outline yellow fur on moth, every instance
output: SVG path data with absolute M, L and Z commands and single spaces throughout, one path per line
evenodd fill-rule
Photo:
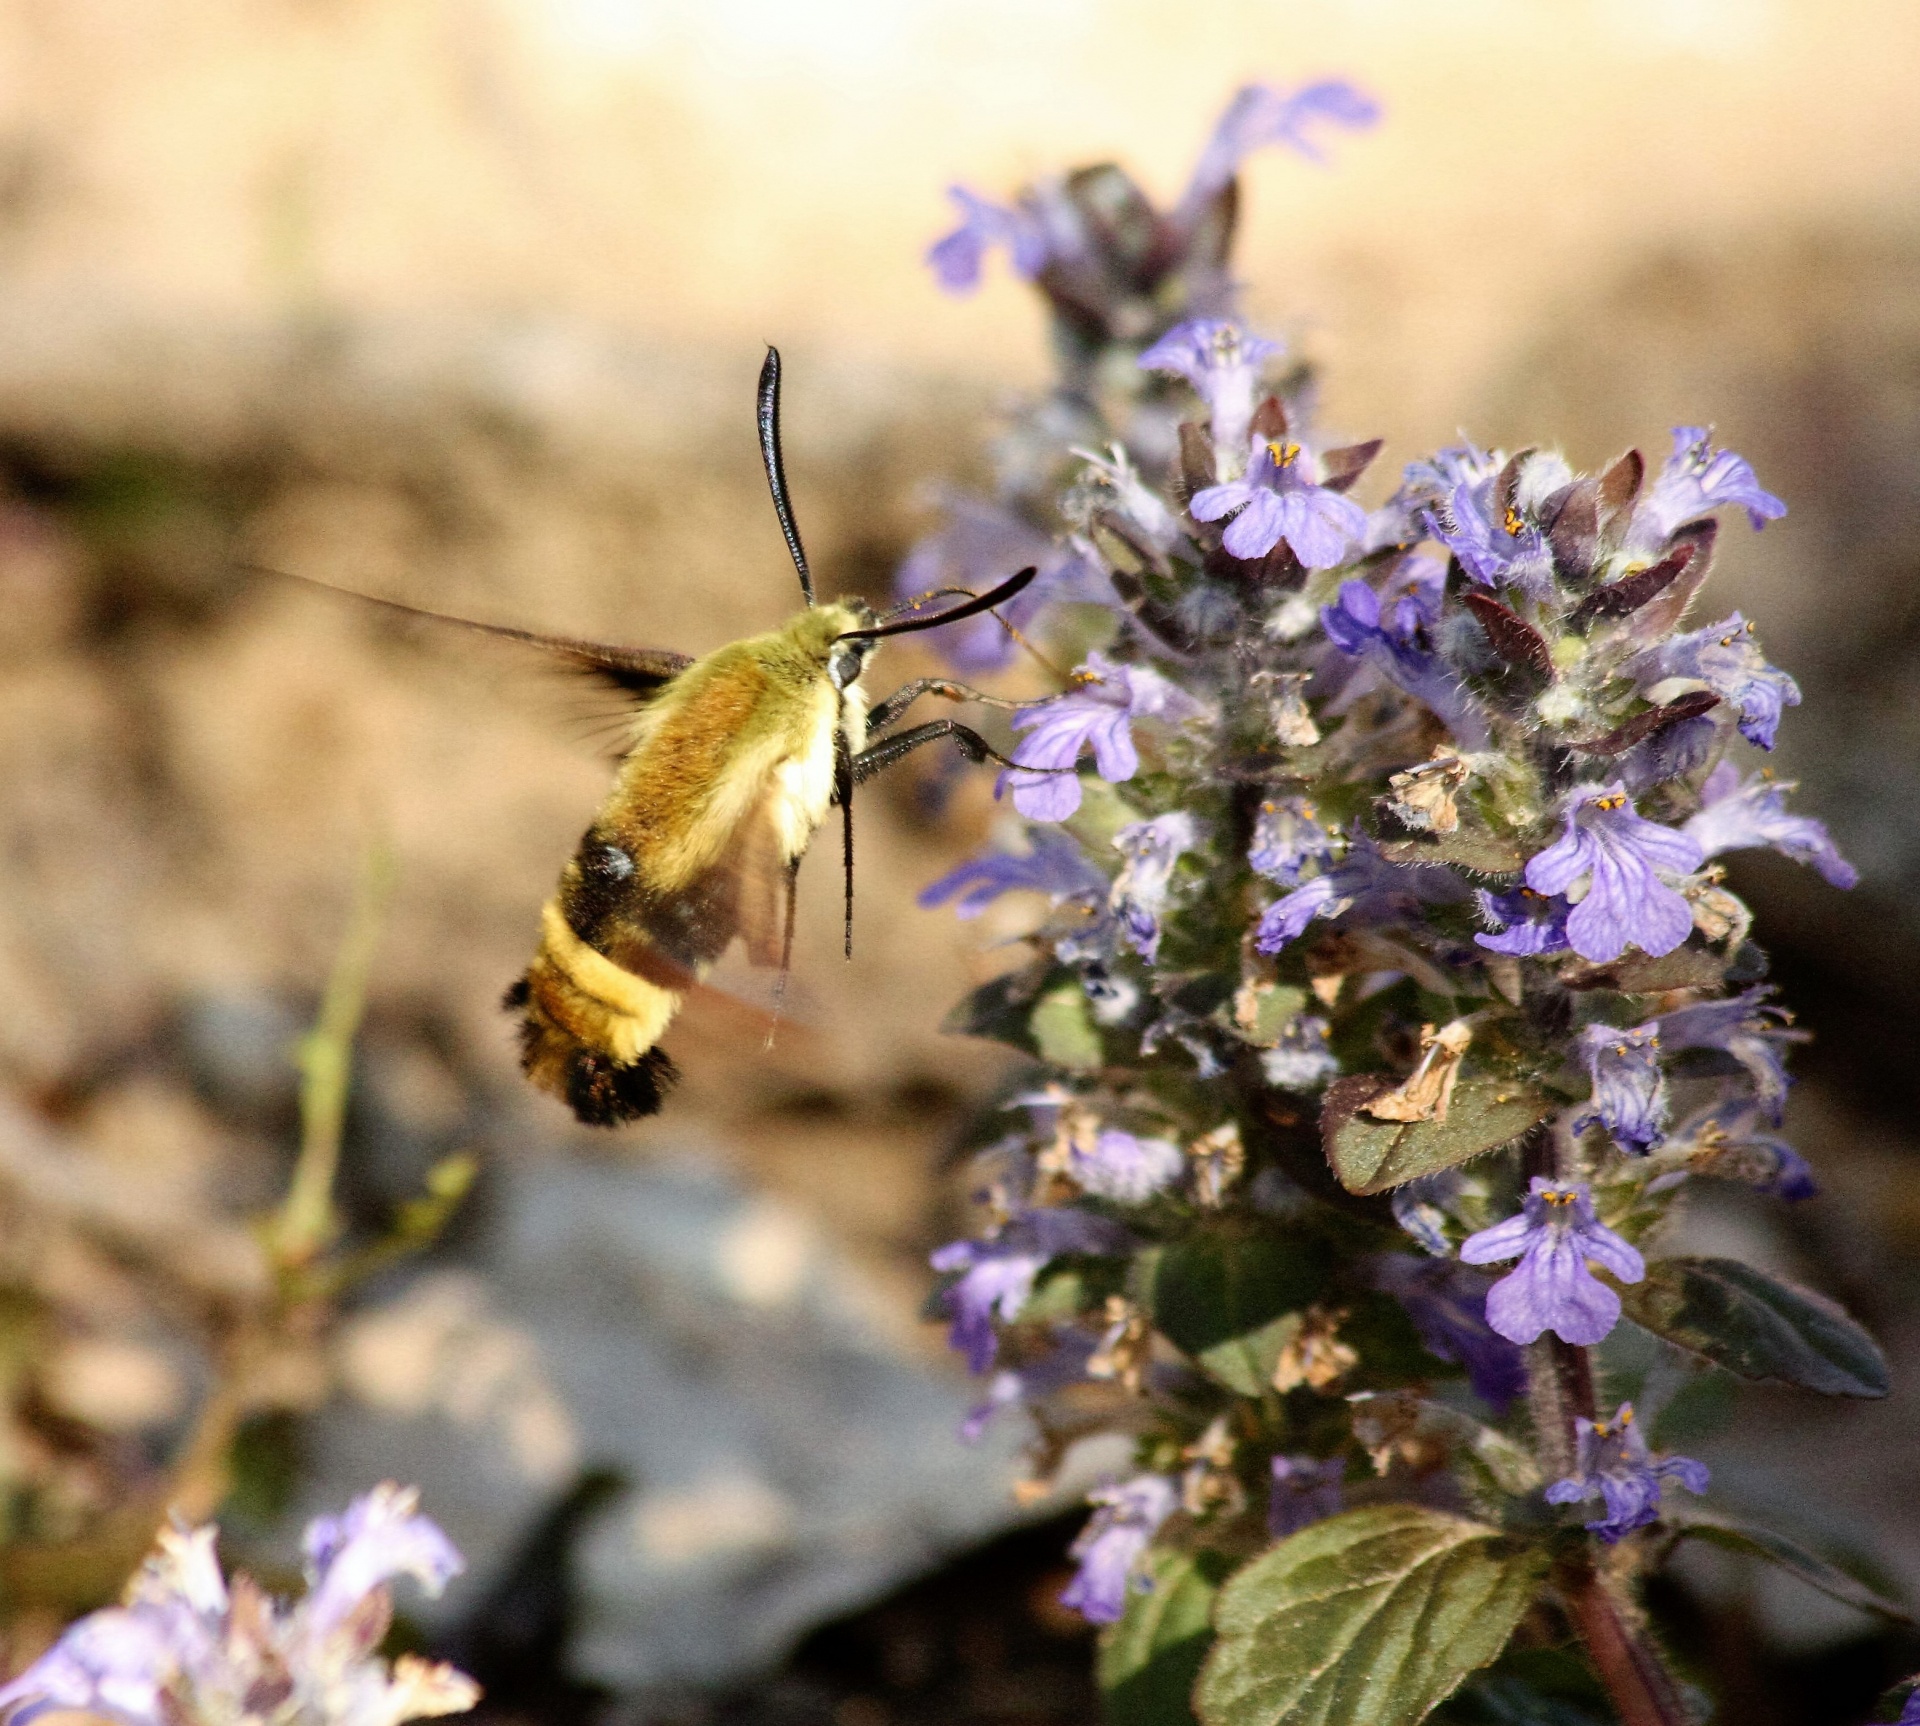
M 543 911 L 541 949 L 507 1001 L 522 1012 L 522 1062 L 531 1081 L 566 1101 L 582 1121 L 603 1125 L 655 1111 L 675 1069 L 657 1045 L 689 985 L 699 980 L 738 934 L 758 963 L 779 963 L 785 943 L 791 873 L 833 804 L 839 750 L 858 755 L 865 744 L 866 699 L 857 682 L 870 643 L 841 638 L 874 622 L 865 605 L 840 603 L 809 608 L 778 630 L 721 647 L 680 672 L 639 712 L 616 782 Z
M 796 867 L 835 801 L 845 810 L 848 950 L 851 954 L 851 796 L 856 783 L 920 746 L 948 738 L 973 760 L 1012 765 L 970 728 L 946 718 L 880 737 L 922 695 L 1014 706 L 945 679 L 918 678 L 870 710 L 859 680 L 880 637 L 936 627 L 990 610 L 1036 579 L 1031 567 L 958 606 L 927 615 L 914 600 L 879 619 L 860 599 L 815 604 L 812 580 L 788 498 L 778 433 L 779 356 L 769 348 L 759 385 L 758 426 L 770 490 L 808 607 L 777 630 L 726 645 L 701 658 L 553 637 L 372 600 L 388 612 L 459 626 L 538 649 L 618 689 L 636 706 L 616 780 L 542 911 L 539 948 L 504 1004 L 520 1016 L 521 1065 L 531 1082 L 565 1102 L 583 1123 L 609 1125 L 657 1111 L 677 1072 L 658 1044 L 686 995 L 737 936 L 755 962 L 784 966 L 790 951 Z

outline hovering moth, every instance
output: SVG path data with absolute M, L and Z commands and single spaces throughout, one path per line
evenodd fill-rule
M 852 956 L 852 793 L 857 784 L 925 744 L 949 738 L 972 760 L 1008 762 L 974 730 L 948 717 L 886 734 L 922 695 L 1014 706 L 943 678 L 914 679 L 870 709 L 860 679 L 880 639 L 974 616 L 1016 595 L 1036 577 L 1031 566 L 989 591 L 939 613 L 918 612 L 930 594 L 880 616 L 858 597 L 818 603 L 787 487 L 779 428 L 780 358 L 770 346 L 759 380 L 757 420 L 761 452 L 776 513 L 802 589 L 806 607 L 777 630 L 727 644 L 702 657 L 559 638 L 373 601 L 387 609 L 470 628 L 545 651 L 618 691 L 634 708 L 615 782 L 541 912 L 539 950 L 503 1001 L 519 1018 L 521 1068 L 534 1085 L 565 1102 L 583 1123 L 609 1126 L 657 1112 L 678 1071 L 659 1043 L 687 993 L 738 936 L 752 962 L 786 969 L 791 957 L 798 866 L 814 834 L 836 804 L 842 812 L 847 954 Z

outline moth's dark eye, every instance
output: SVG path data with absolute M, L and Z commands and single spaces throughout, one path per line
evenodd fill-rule
M 863 644 L 842 644 L 835 647 L 829 659 L 829 674 L 832 682 L 837 689 L 844 689 L 861 675 L 868 648 Z

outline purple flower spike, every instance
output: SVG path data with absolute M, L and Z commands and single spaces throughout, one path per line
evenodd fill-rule
M 1203 828 L 1191 815 L 1177 811 L 1142 822 L 1127 824 L 1114 835 L 1113 844 L 1126 860 L 1111 886 L 1110 905 L 1130 946 L 1150 964 L 1156 959 L 1161 937 L 1161 917 L 1168 904 L 1173 872 L 1179 858 L 1199 845 Z
M 1603 1499 L 1606 1517 L 1583 1525 L 1609 1544 L 1659 1519 L 1662 1482 L 1673 1479 L 1694 1495 L 1706 1492 L 1710 1473 L 1704 1464 L 1680 1456 L 1653 1456 L 1637 1423 L 1630 1403 L 1622 1403 L 1611 1423 L 1577 1419 L 1577 1457 L 1574 1474 L 1547 1487 L 1545 1498 L 1552 1504 L 1578 1503 L 1598 1496 Z
M 950 1317 L 949 1346 L 966 1357 L 971 1371 L 979 1375 L 993 1364 L 999 1346 L 992 1320 L 1013 1321 L 1030 1295 L 1037 1275 L 1056 1257 L 1072 1253 L 1110 1255 L 1124 1252 L 1133 1244 L 1128 1232 L 1109 1220 L 1074 1208 L 1028 1210 L 1010 1219 L 988 1240 L 953 1242 L 930 1255 L 933 1270 L 961 1275 L 942 1297 Z
M 1261 364 L 1284 351 L 1281 343 L 1248 334 L 1230 320 L 1194 319 L 1176 326 L 1139 356 L 1141 369 L 1174 374 L 1184 378 L 1208 405 L 1215 450 L 1238 449 L 1245 446 L 1255 406 Z
M 1015 768 L 1001 773 L 997 793 L 1011 787 L 1015 809 L 1032 820 L 1062 821 L 1080 807 L 1081 791 L 1077 774 L 1070 772 L 1085 748 L 1091 747 L 1097 772 L 1108 782 L 1128 781 L 1138 769 L 1139 757 L 1130 733 L 1133 719 L 1154 718 L 1173 723 L 1204 716 L 1205 705 L 1148 667 L 1113 662 L 1095 650 L 1076 672 L 1076 688 L 1022 710 L 1012 721 L 1014 728 L 1027 733 L 1014 750 Z M 1056 770 L 1021 773 L 1020 767 Z
M 1125 1204 L 1140 1204 L 1171 1187 L 1183 1172 L 1187 1162 L 1179 1147 L 1165 1138 L 1141 1138 L 1119 1129 L 1103 1128 L 1095 1135 L 1090 1149 L 1073 1148 L 1069 1160 L 1070 1174 L 1083 1190 L 1092 1195 Z
M 1287 797 L 1263 802 L 1256 815 L 1248 862 L 1254 872 L 1279 885 L 1297 888 L 1308 864 L 1329 865 L 1337 852 L 1336 838 L 1316 819 L 1314 809 L 1299 797 Z
M 1290 1456 L 1275 1455 L 1271 1463 L 1272 1483 L 1268 1512 L 1268 1532 L 1273 1539 L 1281 1540 L 1318 1521 L 1340 1513 L 1345 1509 L 1344 1488 L 1345 1464 L 1339 1456 L 1323 1460 L 1303 1455 Z
M 1124 1483 L 1097 1489 L 1088 1496 L 1097 1509 L 1070 1551 L 1080 1565 L 1078 1574 L 1059 1599 L 1094 1624 L 1114 1623 L 1122 1616 L 1130 1586 L 1136 1586 L 1135 1571 L 1154 1534 L 1179 1505 L 1179 1493 L 1175 1483 L 1163 1475 L 1140 1475 Z
M 1582 1347 L 1597 1343 L 1611 1332 L 1621 1313 L 1620 1296 L 1593 1276 L 1587 1264 L 1592 1259 L 1624 1282 L 1640 1282 L 1646 1271 L 1639 1251 L 1597 1220 L 1586 1183 L 1557 1183 L 1535 1176 L 1521 1213 L 1467 1238 L 1459 1250 L 1462 1262 L 1478 1265 L 1520 1258 L 1518 1267 L 1495 1284 L 1487 1296 L 1486 1317 L 1492 1329 L 1512 1342 L 1528 1345 L 1549 1329 L 1567 1343 Z
M 1712 1049 L 1731 1056 L 1752 1077 L 1757 1100 L 1776 1127 L 1780 1122 L 1790 1081 L 1784 1065 L 1784 1046 L 1804 1039 L 1805 1034 L 1789 1029 L 1790 1014 L 1769 1002 L 1770 989 L 1760 987 L 1728 1000 L 1701 1003 L 1673 1011 L 1657 1021 L 1661 1039 L 1669 1050 Z
M 1739 711 L 1738 729 L 1743 737 L 1760 748 L 1772 750 L 1783 709 L 1800 704 L 1801 692 L 1792 676 L 1767 663 L 1752 635 L 1752 627 L 1737 610 L 1718 624 L 1680 636 L 1633 657 L 1622 666 L 1622 674 L 1635 678 L 1644 690 L 1672 677 L 1701 682 Z
M 1095 900 L 1107 896 L 1110 884 L 1069 835 L 1053 829 L 1036 828 L 1029 835 L 1031 849 L 1025 854 L 993 852 L 968 860 L 926 888 L 917 897 L 916 903 L 928 910 L 953 900 L 956 915 L 962 919 L 975 919 L 1006 892 L 1029 891 L 1044 893 L 1055 906 L 1071 899 Z
M 1287 95 L 1268 85 L 1250 83 L 1235 93 L 1203 151 L 1176 213 L 1176 221 L 1189 222 L 1234 178 L 1245 158 L 1261 148 L 1283 144 L 1316 163 L 1325 163 L 1326 156 L 1308 128 L 1332 125 L 1352 130 L 1370 128 L 1381 117 L 1378 103 L 1354 86 L 1336 79 L 1309 84 Z
M 1387 1254 L 1374 1261 L 1373 1274 L 1377 1285 L 1400 1302 L 1414 1325 L 1424 1347 L 1437 1358 L 1464 1366 L 1474 1393 L 1502 1412 L 1526 1389 L 1525 1359 L 1513 1342 L 1495 1332 L 1486 1319 L 1491 1279 L 1450 1259 L 1416 1260 L 1401 1254 Z
M 1726 504 L 1744 507 L 1755 532 L 1787 513 L 1786 503 L 1760 487 L 1751 465 L 1733 452 L 1712 449 L 1711 427 L 1673 427 L 1673 451 L 1636 511 L 1630 539 L 1634 549 L 1663 549 L 1675 529 Z
M 1857 885 L 1858 871 L 1842 857 L 1824 824 L 1813 817 L 1789 815 L 1784 803 L 1794 784 L 1772 780 L 1763 772 L 1755 773 L 1742 784 L 1737 766 L 1724 760 L 1709 774 L 1702 787 L 1703 809 L 1684 824 L 1683 830 L 1699 844 L 1705 859 L 1740 849 L 1770 847 L 1799 863 L 1812 865 L 1829 884 L 1847 890 Z
M 1662 1021 L 1654 1021 L 1626 1030 L 1603 1024 L 1589 1025 L 1582 1030 L 1577 1048 L 1594 1084 L 1589 1108 L 1571 1124 L 1576 1133 L 1599 1120 L 1622 1149 L 1643 1154 L 1662 1140 L 1669 1115 L 1669 1099 L 1660 1061 Z
M 1476 933 L 1475 940 L 1481 947 L 1499 953 L 1517 956 L 1539 956 L 1568 950 L 1570 945 L 1565 926 L 1571 909 L 1564 897 L 1543 895 L 1524 885 L 1508 893 L 1496 894 L 1484 889 L 1476 890 L 1475 898 L 1483 919 L 1493 927 L 1494 933 Z
M 962 296 L 978 287 L 986 253 L 996 245 L 1006 246 L 1016 275 L 1030 281 L 1045 267 L 1049 251 L 1045 225 L 1031 208 L 999 206 L 956 184 L 948 189 L 948 196 L 961 212 L 959 225 L 932 245 L 925 257 L 945 292 Z
M 1620 956 L 1630 944 L 1655 957 L 1682 945 L 1692 928 L 1692 913 L 1684 896 L 1659 878 L 1658 870 L 1689 874 L 1703 862 L 1699 844 L 1685 833 L 1643 819 L 1634 810 L 1622 783 L 1577 788 L 1571 795 L 1563 837 L 1527 862 L 1525 884 L 1543 894 L 1569 894 L 1584 877 L 1588 885 L 1567 919 L 1567 936 L 1574 951 L 1589 961 L 1608 962 Z
M 1310 471 L 1318 465 L 1298 443 L 1255 440 L 1244 477 L 1196 492 L 1188 507 L 1196 520 L 1210 522 L 1234 514 L 1223 534 L 1223 546 L 1232 556 L 1249 560 L 1263 557 L 1285 538 L 1300 563 L 1310 569 L 1333 568 L 1346 561 L 1366 530 L 1366 513 L 1352 500 L 1318 483 Z
M 1353 580 L 1342 584 L 1335 604 L 1321 607 L 1321 623 L 1328 640 L 1343 654 L 1359 658 L 1389 681 L 1430 708 L 1447 725 L 1457 742 L 1469 749 L 1484 748 L 1489 737 L 1483 716 L 1428 641 L 1428 631 L 1438 612 L 1438 595 L 1418 574 L 1384 613 L 1380 597 L 1365 581 Z M 1424 568 L 1424 559 L 1412 562 Z

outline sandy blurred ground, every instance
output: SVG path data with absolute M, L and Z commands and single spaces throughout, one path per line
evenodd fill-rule
M 943 299 L 920 262 L 956 178 L 998 194 L 1033 172 L 1117 155 L 1168 197 L 1235 83 L 1345 74 L 1379 94 L 1387 120 L 1324 169 L 1269 155 L 1249 169 L 1240 262 L 1254 315 L 1322 364 L 1329 421 L 1404 460 L 1466 428 L 1484 441 L 1559 442 L 1583 465 L 1634 441 L 1657 456 L 1676 420 L 1715 420 L 1795 513 L 1757 541 L 1736 530 L 1716 583 L 1809 689 L 1781 755 L 1871 878 L 1840 911 L 1786 869 L 1753 875 L 1810 1021 L 1839 1031 L 1816 1057 L 1808 1153 L 1873 1205 L 1894 1247 L 1854 1250 L 1865 1223 L 1806 1234 L 1809 1272 L 1894 1320 L 1912 1295 L 1920 1219 L 1895 1196 L 1913 1156 L 1899 1075 L 1920 925 L 1903 907 L 1920 874 L 1920 611 L 1920 296 L 1920 9 L 1886 0 L 1500 0 L 1165 4 L 1037 0 L 8 0 L 0 6 L 0 827 L 0 1076 L 83 1143 L 120 1144 L 157 1108 L 178 1147 L 197 1142 L 173 1090 L 208 1017 L 263 1037 L 307 1011 L 334 945 L 367 833 L 392 835 L 402 884 L 373 999 L 382 1095 L 428 1136 L 472 1106 L 546 1144 L 570 1142 L 548 1105 L 521 1092 L 495 998 L 524 961 L 538 905 L 604 783 L 604 769 L 511 673 L 403 643 L 351 611 L 233 575 L 245 557 L 467 614 L 699 651 L 786 614 L 794 595 L 750 442 L 751 386 L 765 340 L 788 352 L 788 440 L 808 543 L 828 580 L 876 593 L 926 516 L 923 481 L 976 473 L 992 406 L 1045 377 L 1037 308 L 997 270 L 974 300 Z M 938 1036 L 941 1011 L 984 965 L 975 935 L 910 896 L 983 836 L 993 811 L 981 779 L 934 813 L 905 774 L 864 801 L 859 952 L 841 965 L 829 869 L 810 869 L 796 1024 L 767 1058 L 753 1016 L 719 1002 L 689 1017 L 680 1108 L 622 1144 L 702 1144 L 816 1217 L 888 1291 L 906 1336 L 935 1215 L 939 1145 L 996 1070 L 992 1055 Z M 274 1150 L 254 1126 L 177 1156 L 231 1210 L 264 1190 Z M 1914 1428 L 1912 1401 L 1853 1420 L 1853 1499 L 1871 1507 Z M 913 648 L 889 648 L 877 684 L 918 668 Z

